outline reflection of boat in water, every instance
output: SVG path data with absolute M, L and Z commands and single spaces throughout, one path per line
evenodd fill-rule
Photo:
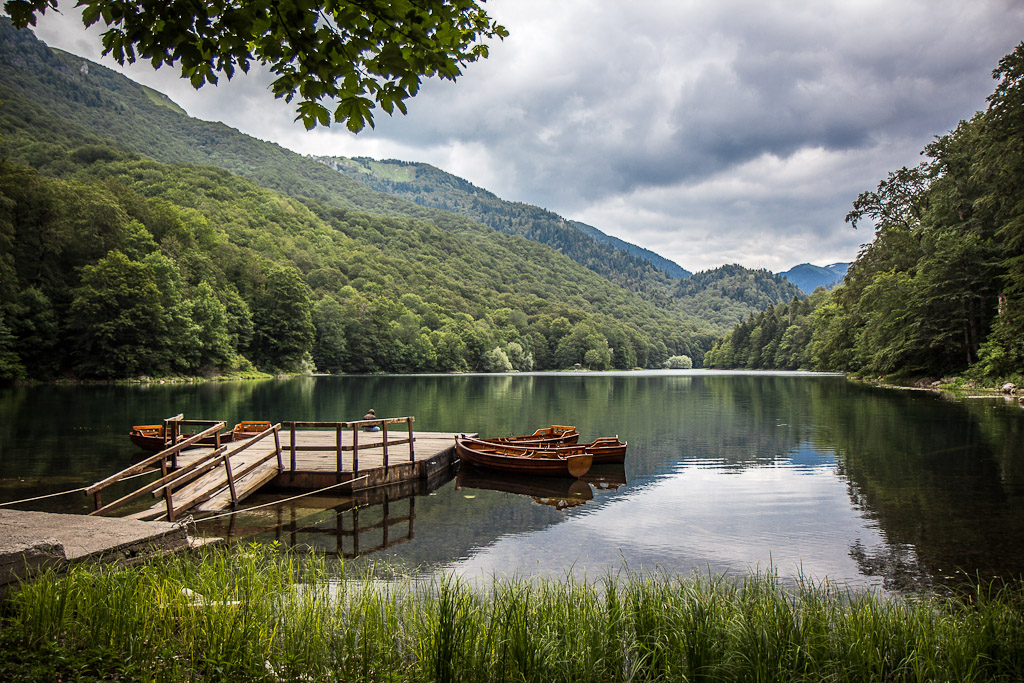
M 531 435 L 514 436 L 490 438 L 483 438 L 479 440 L 495 443 L 505 443 L 518 445 L 541 446 L 551 446 L 572 445 L 578 443 L 579 433 L 574 426 L 558 425 L 552 425 L 548 427 L 538 429 Z
M 494 443 L 460 435 L 455 437 L 456 450 L 461 460 L 476 466 L 504 472 L 531 475 L 580 477 L 589 470 L 593 461 L 593 456 L 577 447 L 543 448 L 526 447 L 510 444 Z
M 562 477 L 533 477 L 515 474 L 493 473 L 474 468 L 460 468 L 456 478 L 456 488 L 473 488 L 491 490 L 529 496 L 539 503 L 562 509 L 583 504 L 593 499 L 593 490 L 590 484 L 580 479 L 573 479 Z
M 594 464 L 588 472 L 579 479 L 591 485 L 597 493 L 612 491 L 616 490 L 627 483 L 625 469 L 622 464 Z
M 164 424 L 133 426 L 129 434 L 131 441 L 141 449 L 158 452 L 171 446 L 171 434 Z M 231 430 L 223 432 L 219 435 L 219 442 L 222 444 L 253 436 L 269 428 L 271 423 L 265 421 L 242 421 Z M 190 447 L 194 448 L 216 445 L 218 435 L 211 435 L 200 440 Z M 178 438 L 186 438 L 188 434 L 179 433 Z

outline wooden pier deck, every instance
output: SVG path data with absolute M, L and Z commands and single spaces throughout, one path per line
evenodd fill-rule
M 201 424 L 208 428 L 86 489 L 96 497 L 96 514 L 107 514 L 148 494 L 163 500 L 127 516 L 138 520 L 173 519 L 186 513 L 204 515 L 236 507 L 246 498 L 264 487 L 316 491 L 329 487 L 349 492 L 429 478 L 451 466 L 457 458 L 454 449 L 454 432 L 413 432 L 411 417 L 332 423 L 294 422 L 272 425 L 263 422 L 262 431 L 245 438 L 213 446 L 185 449 L 205 437 L 217 434 L 224 426 L 223 422 L 188 421 L 179 416 L 164 421 L 178 430 L 182 424 Z M 162 476 L 112 503 L 101 505 L 100 492 L 111 484 L 158 465 Z M 380 431 L 363 431 L 366 425 L 377 426 Z

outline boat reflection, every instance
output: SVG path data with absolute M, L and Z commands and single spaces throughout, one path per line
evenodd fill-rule
M 609 492 L 614 491 L 627 484 L 625 469 L 624 464 L 595 464 L 591 468 L 580 480 L 589 483 L 597 493 Z
M 461 467 L 456 477 L 456 489 L 472 488 L 491 490 L 527 496 L 539 504 L 554 507 L 560 510 L 584 504 L 594 498 L 595 492 L 613 491 L 626 483 L 625 471 L 621 465 L 606 465 L 595 467 L 581 478 L 532 476 L 491 472 L 472 467 Z

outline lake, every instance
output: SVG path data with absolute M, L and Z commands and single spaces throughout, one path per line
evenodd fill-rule
M 502 435 L 528 432 L 548 424 L 577 424 L 582 440 L 617 435 L 630 443 L 625 468 L 602 471 L 590 482 L 508 482 L 467 470 L 439 483 L 429 494 L 362 506 L 332 494 L 286 503 L 196 526 L 199 533 L 228 534 L 239 540 L 273 541 L 413 566 L 441 567 L 467 576 L 503 574 L 601 577 L 624 568 L 689 572 L 738 573 L 774 567 L 783 578 L 828 578 L 854 586 L 899 589 L 949 584 L 964 576 L 1015 578 L 1024 572 L 1024 410 L 1000 398 L 952 400 L 929 392 L 880 389 L 830 375 L 699 371 L 650 371 L 613 373 L 303 377 L 280 380 L 166 385 L 14 387 L 0 390 L 0 503 L 89 485 L 132 462 L 140 454 L 125 436 L 131 425 L 156 422 L 175 413 L 233 423 L 245 419 L 332 421 L 358 419 L 372 406 L 379 416 L 415 415 L 417 429 Z M 88 512 L 90 502 L 81 493 L 22 505 L 22 509 Z M 245 503 L 249 506 L 274 500 L 264 494 Z

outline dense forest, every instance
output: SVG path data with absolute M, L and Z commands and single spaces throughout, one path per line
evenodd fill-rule
M 874 224 L 874 240 L 865 245 L 850 268 L 843 285 L 830 292 L 819 290 L 806 301 L 795 300 L 747 318 L 704 357 L 708 367 L 803 368 L 895 377 L 939 377 L 960 372 L 987 379 L 1020 378 L 1024 375 L 1024 43 L 1001 60 L 993 75 L 999 82 L 985 109 L 925 147 L 926 162 L 892 172 L 873 190 L 859 195 L 846 219 L 855 227 L 869 221 Z
M 726 265 L 693 275 L 676 264 L 653 253 L 604 234 L 592 226 L 569 220 L 539 207 L 505 200 L 458 177 L 426 164 L 391 160 L 379 161 L 368 158 L 318 157 L 321 162 L 374 189 L 403 197 L 421 205 L 442 208 L 479 221 L 501 232 L 518 235 L 554 248 L 580 264 L 665 310 L 702 323 L 701 339 L 718 339 L 746 316 L 773 304 L 783 303 L 800 293 L 799 289 L 784 278 L 764 270 L 751 270 L 738 265 Z
M 100 378 L 261 370 L 396 371 L 520 370 L 585 366 L 595 368 L 657 367 L 676 355 L 699 356 L 710 338 L 697 336 L 700 326 L 665 312 L 542 245 L 499 233 L 451 213 L 379 215 L 360 210 L 333 195 L 289 197 L 216 167 L 154 161 L 100 135 L 95 127 L 65 119 L 10 85 L 34 75 L 73 100 L 94 100 L 108 110 L 124 109 L 121 91 L 110 91 L 91 83 L 103 69 L 49 50 L 33 39 L 27 57 L 3 42 L 4 78 L 0 89 L 0 378 Z M 184 118 L 153 94 L 135 86 L 142 98 L 178 118 Z M 373 203 L 370 191 L 356 186 L 360 204 Z M 7 26 L 5 36 L 23 42 L 22 35 Z M 345 179 L 319 164 L 308 162 L 335 179 Z M 123 78 L 122 90 L 135 85 Z
M 727 287 L 726 298 L 712 302 L 706 319 L 685 310 L 701 293 L 679 294 L 676 279 L 656 271 L 657 289 L 647 295 L 572 261 L 546 244 L 497 231 L 469 218 L 374 191 L 321 164 L 217 124 L 191 119 L 164 96 L 99 66 L 51 48 L 0 18 L 0 379 L 107 378 L 276 371 L 380 372 L 662 367 L 700 361 L 716 338 L 744 315 L 792 296 L 787 289 L 766 298 L 757 289 Z M 618 252 L 627 273 L 634 257 Z
M 687 277 L 691 273 L 679 265 L 654 253 L 604 234 L 591 226 L 570 220 L 537 206 L 503 200 L 492 193 L 467 181 L 428 164 L 393 160 L 380 161 L 364 157 L 315 157 L 318 161 L 375 190 L 399 196 L 421 205 L 451 211 L 478 221 L 504 233 L 519 235 L 552 247 L 584 266 L 627 288 L 637 291 L 664 289 L 671 286 L 671 278 Z

